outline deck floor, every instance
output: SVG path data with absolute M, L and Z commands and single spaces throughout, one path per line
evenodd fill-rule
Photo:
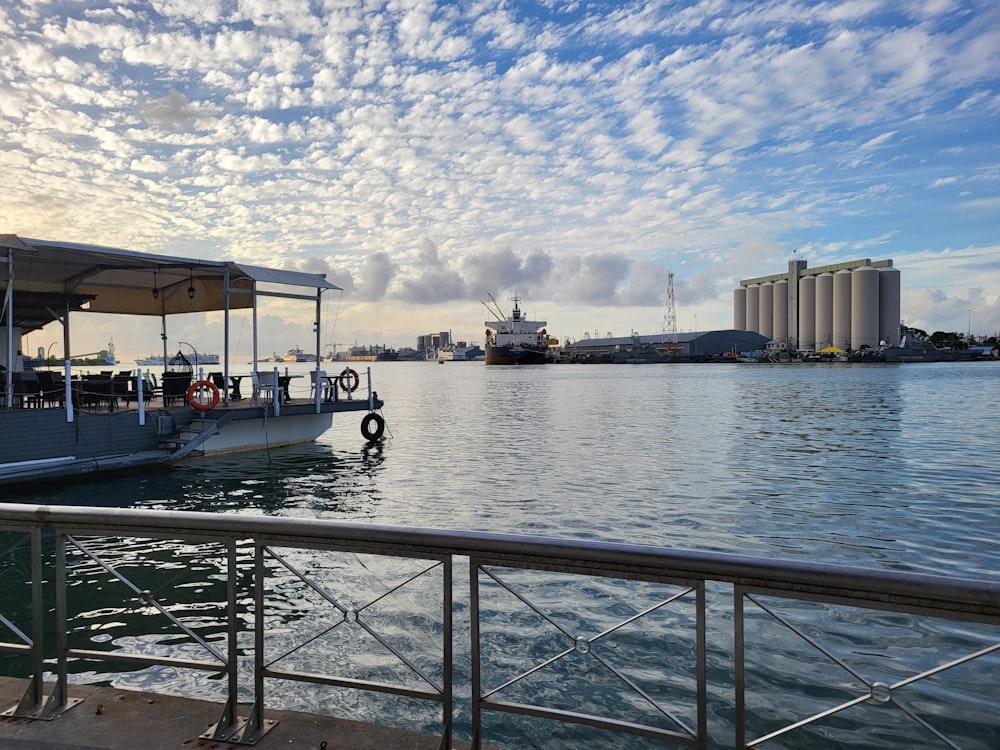
M 0 717 L 0 748 L 15 750 L 189 750 L 231 750 L 248 746 L 203 739 L 199 736 L 219 719 L 222 709 L 220 704 L 176 697 L 120 690 L 111 687 L 91 685 L 70 685 L 70 697 L 84 700 L 51 722 Z M 316 750 L 325 744 L 326 750 L 437 750 L 441 738 L 414 732 L 334 718 L 289 711 L 265 711 L 265 719 L 278 722 L 254 747 L 269 750 L 280 748 L 306 748 Z M 0 677 L 0 711 L 16 704 L 25 688 L 26 680 Z M 453 743 L 452 748 L 468 748 L 468 743 Z

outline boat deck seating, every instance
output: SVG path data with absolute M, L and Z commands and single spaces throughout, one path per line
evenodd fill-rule
M 274 371 L 256 371 L 247 376 L 229 376 L 229 389 L 223 387 L 225 380 L 222 372 L 207 373 L 205 377 L 219 388 L 221 402 L 228 389 L 229 401 L 239 402 L 244 396 L 240 393 L 240 381 L 248 376 L 252 382 L 251 400 L 256 407 L 279 398 L 283 404 L 315 400 L 318 386 L 322 402 L 339 401 L 338 377 L 322 371 L 310 371 L 308 375 L 276 376 Z M 87 374 L 73 377 L 71 390 L 73 406 L 82 414 L 113 412 L 138 408 L 139 389 L 137 375 L 120 373 L 113 375 Z M 15 373 L 11 408 L 64 408 L 66 392 L 64 374 L 54 369 Z M 185 406 L 187 390 L 194 378 L 186 373 L 163 373 L 161 382 L 154 373 L 143 372 L 142 396 L 146 409 Z M 6 373 L 0 368 L 0 408 L 6 408 Z M 303 378 L 302 385 L 295 386 L 295 378 Z
M 117 405 L 117 400 L 112 370 L 110 375 L 101 374 L 97 375 L 85 375 L 73 382 L 74 407 L 86 410 L 100 410 L 105 407 L 108 411 L 113 411 Z
M 161 392 L 164 406 L 169 406 L 185 398 L 187 390 L 191 383 L 191 373 L 178 373 L 166 372 L 163 375 Z
M 266 396 L 270 394 L 269 400 L 273 402 L 279 384 L 276 376 L 273 371 L 253 371 L 251 375 L 252 383 L 252 400 L 259 405 L 262 394 Z
M 321 397 L 323 401 L 329 401 L 333 400 L 335 387 L 334 378 L 330 376 L 324 371 L 317 371 L 313 370 L 309 372 L 310 380 L 310 400 L 315 398 L 317 387 L 321 388 Z
M 48 370 L 39 370 L 36 374 L 38 379 L 41 402 L 41 406 L 57 406 L 62 407 L 65 402 L 65 383 L 63 374 L 61 373 Z
M 36 407 L 41 406 L 40 386 L 37 379 L 36 372 L 14 372 L 12 376 L 12 399 L 11 406 L 15 408 Z M 0 368 L 0 405 L 6 407 L 7 387 L 7 373 L 5 369 Z

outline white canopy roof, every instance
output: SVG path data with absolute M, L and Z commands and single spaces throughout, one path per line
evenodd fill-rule
M 324 290 L 341 290 L 323 275 L 267 268 L 226 261 L 210 261 L 144 253 L 105 247 L 22 238 L 12 235 L 0 235 L 0 261 L 7 260 L 0 267 L 0 287 L 11 287 L 18 300 L 14 306 L 14 323 L 28 332 L 52 320 L 51 307 L 60 312 L 66 309 L 133 315 L 165 315 L 222 310 L 227 307 L 226 280 L 229 286 L 228 309 L 251 308 L 258 283 L 312 289 L 312 299 Z M 194 287 L 194 296 L 189 296 L 188 287 Z

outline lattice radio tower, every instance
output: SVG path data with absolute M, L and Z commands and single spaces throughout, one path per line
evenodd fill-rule
M 676 345 L 678 341 L 677 323 L 674 288 L 674 275 L 672 271 L 668 271 L 667 280 L 667 291 L 664 314 L 663 327 L 663 331 L 664 337 L 667 337 L 672 344 Z

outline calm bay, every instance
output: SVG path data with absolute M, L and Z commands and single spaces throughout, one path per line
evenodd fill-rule
M 344 414 L 316 444 L 220 458 L 194 459 L 164 470 L 4 489 L 8 501 L 278 514 L 368 522 L 619 541 L 983 578 L 1000 578 L 1000 521 L 997 516 L 1000 433 L 996 407 L 1000 362 L 893 365 L 560 365 L 540 367 L 486 367 L 480 363 L 370 363 L 375 390 L 385 399 L 386 440 L 379 446 L 366 445 L 355 418 Z M 306 373 L 310 364 L 278 365 Z M 364 374 L 367 363 L 351 363 Z

